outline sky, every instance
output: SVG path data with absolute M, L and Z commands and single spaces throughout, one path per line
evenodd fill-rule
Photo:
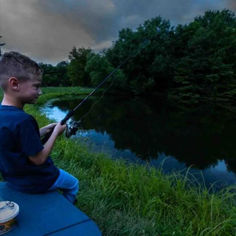
M 30 57 L 39 62 L 54 64 L 64 60 L 68 60 L 68 56 L 73 47 L 80 48 L 91 48 L 97 52 L 110 47 L 118 38 L 119 31 L 124 28 L 128 28 L 135 29 L 146 20 L 159 16 L 170 21 L 172 25 L 182 24 L 186 24 L 190 22 L 197 16 L 203 15 L 206 10 L 219 10 L 228 9 L 236 13 L 236 0 L 0 0 L 0 30 L 1 42 L 7 43 L 1 51 L 17 51 Z

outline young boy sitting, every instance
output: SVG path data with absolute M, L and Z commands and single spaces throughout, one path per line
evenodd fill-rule
M 31 193 L 41 193 L 57 189 L 61 189 L 64 195 L 70 202 L 74 203 L 79 189 L 78 185 L 79 183 L 76 178 L 65 171 L 56 167 L 49 156 L 51 152 L 56 139 L 65 129 L 65 125 L 57 124 L 54 123 L 44 127 L 39 130 L 36 120 L 30 115 L 24 112 L 23 108 L 25 104 L 34 104 L 41 93 L 40 87 L 42 78 L 42 72 L 37 63 L 22 54 L 15 52 L 9 52 L 4 54 L 0 60 L 0 85 L 4 93 L 3 99 L 0 108 L 0 171 L 4 180 L 8 183 L 9 186 L 19 191 Z M 54 129 L 51 135 L 44 145 L 41 143 L 40 136 L 44 135 Z

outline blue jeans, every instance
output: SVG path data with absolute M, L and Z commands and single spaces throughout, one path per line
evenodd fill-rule
M 62 190 L 63 192 L 64 197 L 68 199 L 70 202 L 74 203 L 76 199 L 76 194 L 78 193 L 79 189 L 79 183 L 78 179 L 73 176 L 67 172 L 61 169 L 59 169 L 60 172 L 58 177 L 55 182 L 50 188 L 49 191 L 52 191 L 58 189 Z

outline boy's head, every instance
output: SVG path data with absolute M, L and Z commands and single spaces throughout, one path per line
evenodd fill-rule
M 36 62 L 25 56 L 19 53 L 15 52 L 9 52 L 4 54 L 0 60 L 0 85 L 4 92 L 4 96 L 2 102 L 3 105 L 12 105 L 23 109 L 24 104 L 30 103 L 34 103 L 40 95 L 41 91 L 40 87 L 42 78 L 42 71 Z
M 21 54 L 17 52 L 11 51 L 13 52 L 8 52 L 4 54 L 0 60 L 0 85 L 3 90 L 6 91 L 8 86 L 8 82 L 10 78 L 15 78 L 19 81 L 35 80 L 41 80 L 42 76 L 42 71 L 36 62 L 35 62 L 28 57 Z

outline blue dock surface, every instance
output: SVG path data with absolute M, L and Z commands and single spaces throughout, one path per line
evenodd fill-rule
M 8 187 L 5 182 L 0 182 L 0 201 L 11 201 L 15 202 L 19 205 L 20 209 L 19 215 L 16 217 L 17 223 L 15 228 L 3 235 L 10 236 L 42 236 L 46 235 L 59 236 L 100 236 L 101 232 L 97 226 L 87 215 L 82 212 L 63 197 L 60 193 L 56 191 L 42 194 L 30 194 L 18 192 Z

